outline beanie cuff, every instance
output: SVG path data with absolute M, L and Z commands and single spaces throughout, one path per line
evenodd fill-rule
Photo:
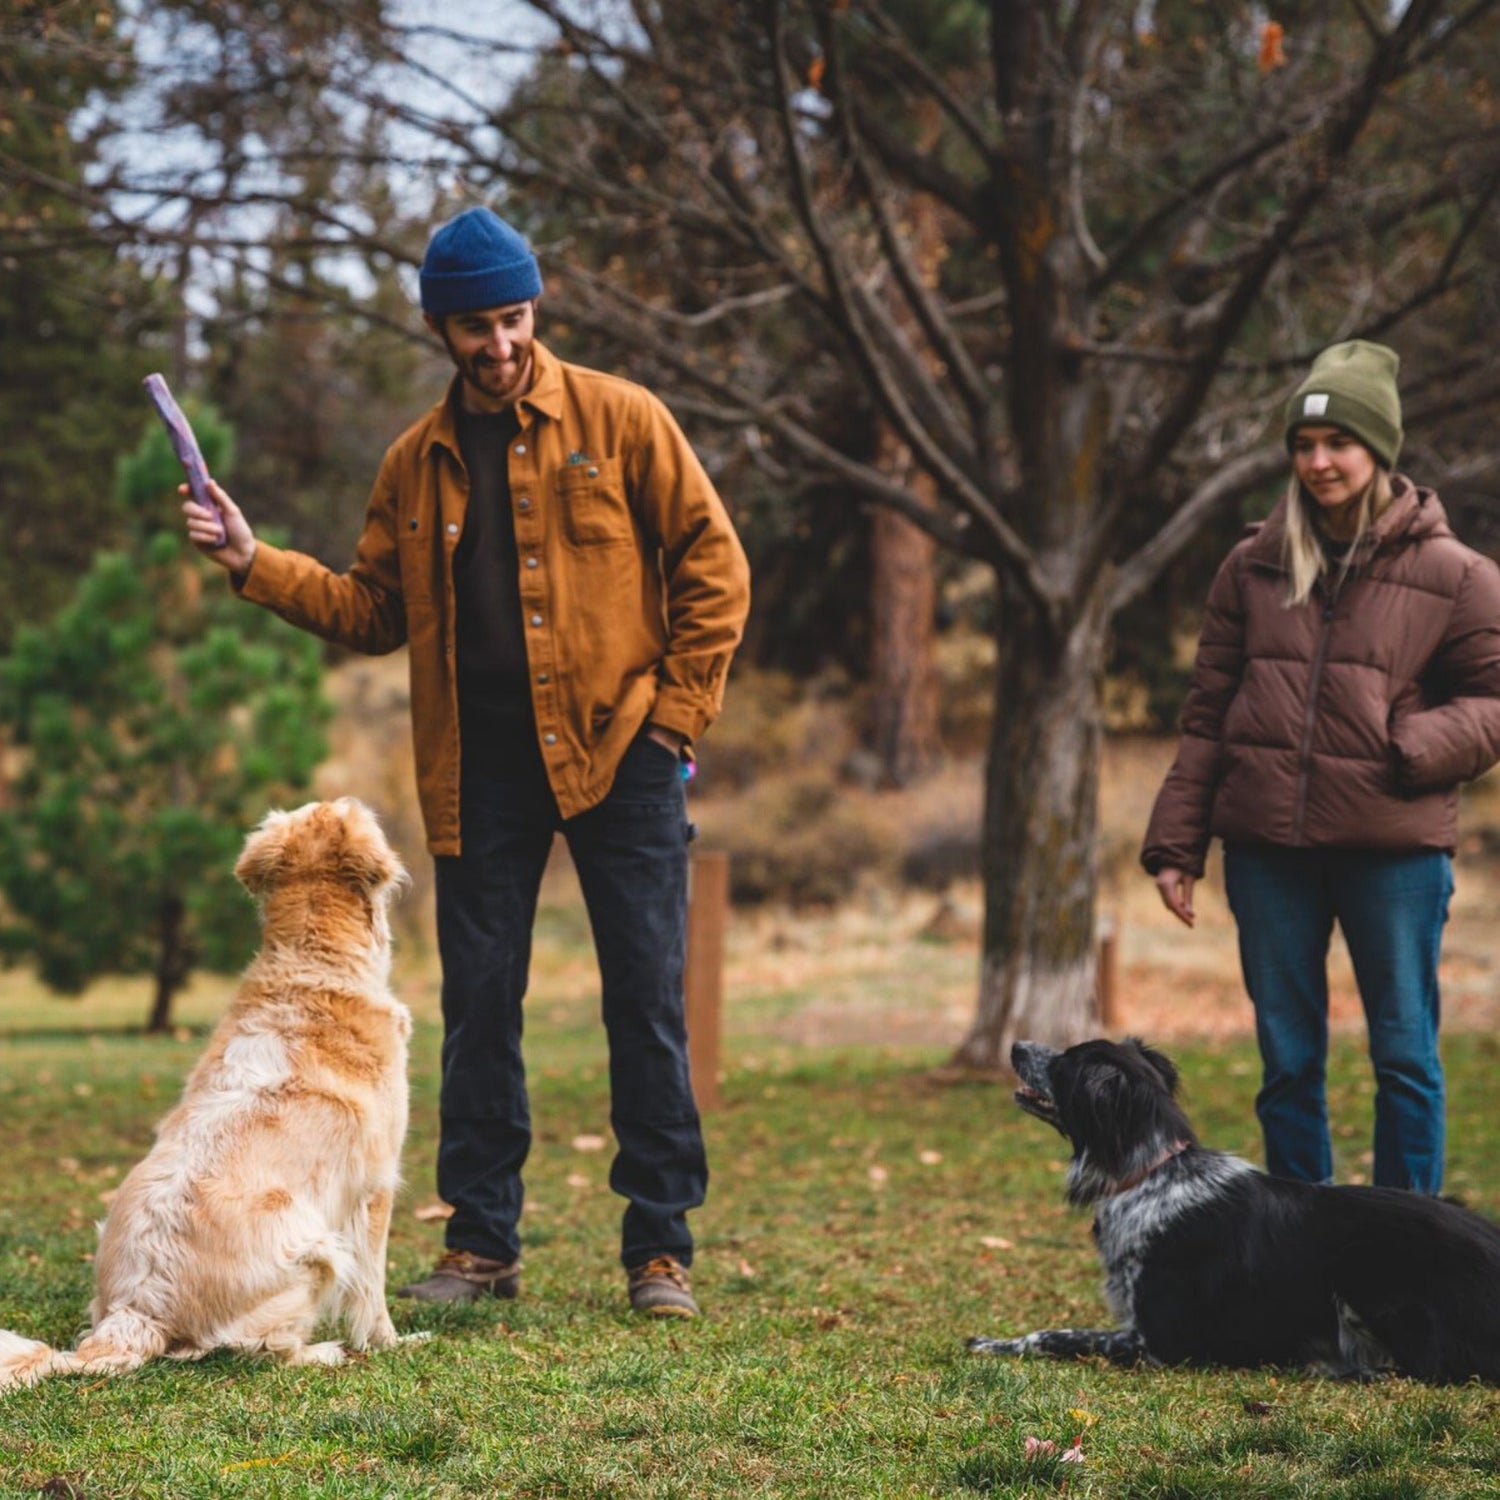
M 1333 426 L 1348 432 L 1365 444 L 1385 469 L 1394 469 L 1404 435 L 1399 427 L 1393 429 L 1388 415 L 1338 390 L 1321 391 L 1309 386 L 1296 394 L 1288 410 L 1285 437 L 1287 449 L 1291 450 L 1296 429 L 1305 426 Z M 1309 411 L 1310 399 L 1319 405 Z
M 420 296 L 423 311 L 434 316 L 512 305 L 536 299 L 542 292 L 542 283 L 538 264 L 534 255 L 506 263 L 463 272 L 422 272 L 420 276 Z

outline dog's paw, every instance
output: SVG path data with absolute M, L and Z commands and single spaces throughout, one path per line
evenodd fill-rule
M 302 1346 L 287 1362 L 297 1366 L 307 1365 L 338 1366 L 346 1363 L 347 1355 L 343 1346 L 337 1340 Z
M 381 1350 L 393 1347 L 399 1342 L 399 1337 L 388 1317 L 351 1341 L 353 1347 L 363 1350 Z
M 966 1340 L 966 1347 L 971 1353 L 989 1355 L 1015 1355 L 1022 1352 L 1022 1341 L 1014 1339 L 1000 1339 L 976 1336 Z
M 1342 1361 L 1314 1361 L 1307 1367 L 1310 1373 L 1332 1381 L 1361 1385 L 1373 1384 L 1392 1379 L 1396 1373 L 1392 1368 L 1347 1363 Z

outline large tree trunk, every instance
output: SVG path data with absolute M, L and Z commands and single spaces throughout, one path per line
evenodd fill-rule
M 961 1066 L 991 1069 L 1008 1067 L 1011 1043 L 1020 1038 L 1066 1047 L 1091 1033 L 1097 1024 L 1095 916 L 1097 795 L 1102 735 L 1102 692 L 1108 625 L 1097 608 L 1075 624 L 1056 650 L 1014 649 L 1015 643 L 1046 638 L 1026 611 L 1003 603 L 999 613 L 1000 651 L 993 727 L 987 764 L 983 857 L 985 912 L 980 990 L 976 1016 L 953 1061 Z
M 887 507 L 877 507 L 871 519 L 871 749 L 880 762 L 882 782 L 889 786 L 903 787 L 929 771 L 939 758 L 938 689 L 934 652 L 935 574 L 936 542 L 926 533 Z M 881 467 L 910 469 L 910 455 L 888 430 L 882 435 Z M 931 489 L 931 481 L 924 475 L 912 475 L 911 487 Z

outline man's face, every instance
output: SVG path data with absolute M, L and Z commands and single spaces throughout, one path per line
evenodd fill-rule
M 440 319 L 424 314 L 428 326 L 441 338 L 462 378 L 464 405 L 472 410 L 504 410 L 528 390 L 532 373 L 532 346 L 535 324 L 535 301 L 529 301 L 500 307 L 449 314 Z

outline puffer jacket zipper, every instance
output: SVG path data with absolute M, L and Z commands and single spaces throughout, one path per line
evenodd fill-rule
M 1312 742 L 1317 715 L 1317 702 L 1337 605 L 1346 584 L 1350 582 L 1353 569 L 1341 571 L 1331 591 L 1324 595 L 1321 606 L 1318 638 L 1311 666 L 1298 763 L 1298 779 L 1291 842 L 1294 847 L 1302 846 L 1306 805 L 1310 778 Z M 1324 586 L 1320 583 L 1318 589 L 1321 594 Z
M 1330 635 L 1335 602 L 1330 598 L 1323 602 L 1317 643 L 1311 667 L 1304 717 L 1302 738 L 1299 750 L 1297 790 L 1291 840 L 1292 846 L 1299 847 L 1303 845 L 1303 830 L 1310 773 L 1311 747 L 1316 718 L 1317 703 Z

